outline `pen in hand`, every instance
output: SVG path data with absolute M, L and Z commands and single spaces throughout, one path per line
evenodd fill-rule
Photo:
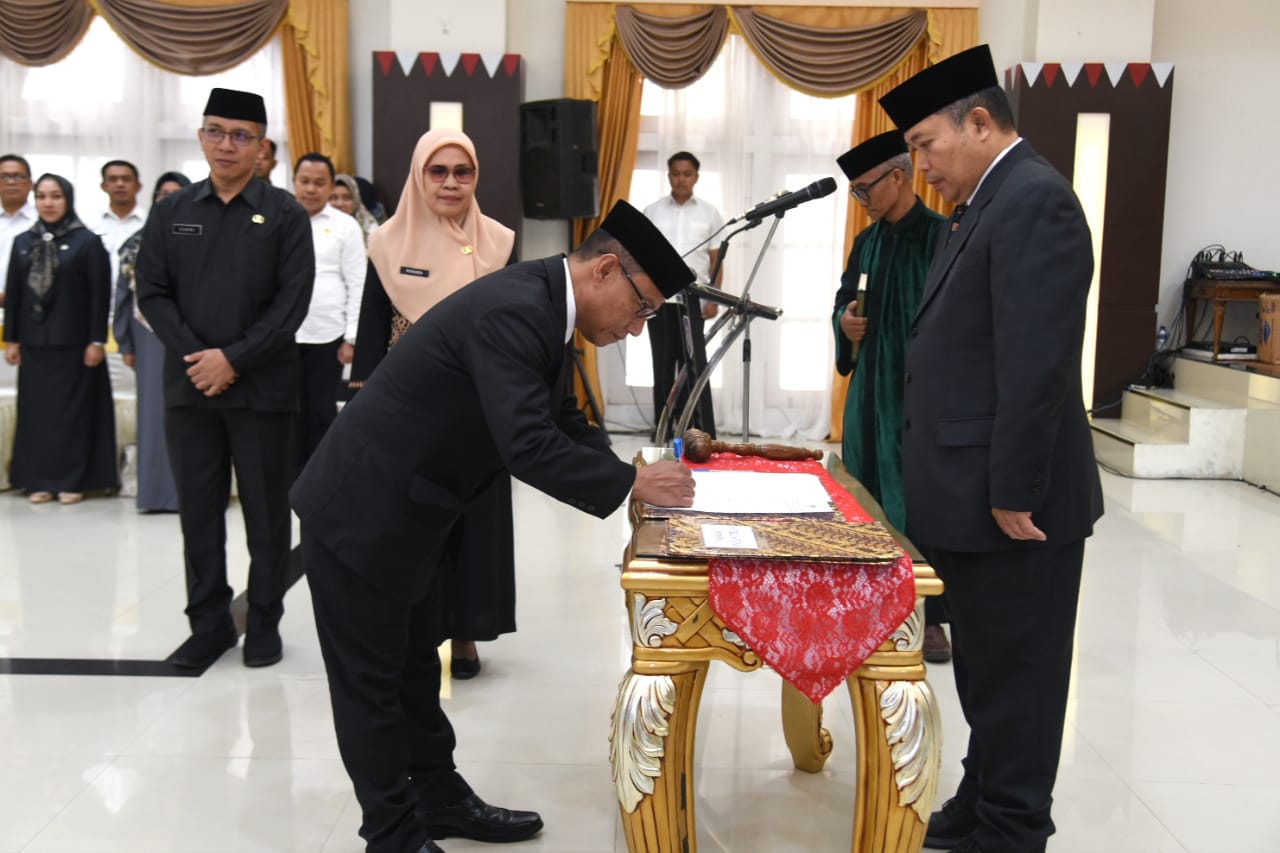
M 673 445 L 675 461 L 680 462 L 683 455 L 683 439 L 679 437 L 673 438 Z

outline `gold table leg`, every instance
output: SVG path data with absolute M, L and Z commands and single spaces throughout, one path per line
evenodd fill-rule
M 611 761 L 628 849 L 634 853 L 691 853 L 696 850 L 693 757 L 698 706 L 709 663 L 702 660 L 685 671 L 672 674 L 647 675 L 631 670 L 623 677 L 614 714 L 611 742 Z
M 847 681 L 855 719 L 857 762 L 857 795 L 854 818 L 852 853 L 919 853 L 936 793 L 937 775 L 940 769 L 942 734 L 936 701 L 926 679 L 921 653 L 923 622 L 922 604 L 918 603 L 915 613 Z M 811 702 L 799 690 L 784 682 L 782 688 L 783 733 L 797 770 L 820 772 L 834 747 L 830 734 L 822 725 L 822 707 Z
M 822 726 L 822 706 L 811 702 L 805 695 L 784 679 L 781 684 L 781 708 L 784 737 L 795 767 L 800 770 L 815 774 L 822 770 L 833 748 L 833 740 L 828 730 Z

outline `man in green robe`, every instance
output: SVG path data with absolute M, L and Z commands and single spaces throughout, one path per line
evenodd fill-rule
M 901 132 L 892 131 L 868 139 L 836 160 L 849 179 L 851 195 L 865 207 L 873 223 L 857 235 L 834 302 L 833 319 L 836 347 L 836 368 L 842 376 L 853 372 L 844 409 L 842 454 L 845 466 L 879 502 L 891 524 L 901 531 L 907 528 L 902 473 L 903 390 L 907 344 L 935 246 L 947 220 L 924 205 L 912 188 L 913 163 Z M 932 597 L 926 601 L 925 658 L 937 662 L 950 659 L 950 648 L 941 624 L 940 602 Z

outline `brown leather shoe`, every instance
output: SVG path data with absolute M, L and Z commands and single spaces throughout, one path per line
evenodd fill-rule
M 943 663 L 951 660 L 952 654 L 951 646 L 945 631 L 941 625 L 926 625 L 923 641 L 923 658 L 926 662 L 935 663 Z

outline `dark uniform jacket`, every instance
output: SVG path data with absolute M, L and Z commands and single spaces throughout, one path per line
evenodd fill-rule
M 306 532 L 386 594 L 417 597 L 429 581 L 452 526 L 469 499 L 496 476 L 509 474 L 570 505 L 602 518 L 621 504 L 634 482 L 634 468 L 616 458 L 601 431 L 589 426 L 565 389 L 566 281 L 563 256 L 517 264 L 476 280 L 436 305 L 408 330 L 334 422 L 291 491 L 291 502 Z
M 1012 148 L 985 179 L 949 241 L 944 227 L 910 334 L 904 404 L 903 449 L 908 535 L 920 545 L 960 551 L 985 551 L 1040 546 L 1007 538 L 996 525 L 990 508 L 1029 511 L 1052 547 L 1084 539 L 1102 512 L 1102 495 L 1082 396 L 1081 357 L 1087 298 L 1093 266 L 1090 233 L 1078 201 L 1066 180 L 1023 141 Z
M 219 199 L 208 178 L 166 197 L 153 208 L 145 225 L 136 273 L 138 306 L 166 347 L 164 383 L 168 406 L 204 406 L 294 412 L 299 408 L 300 360 L 293 336 L 308 311 L 315 273 L 314 246 L 308 214 L 289 193 L 254 179 L 227 205 Z M 225 393 L 207 398 L 190 383 L 182 356 L 208 348 L 221 348 L 240 377 Z
M 33 346 L 66 346 L 85 347 L 94 342 L 106 343 L 111 289 L 109 260 L 100 238 L 90 230 L 82 227 L 70 231 L 56 241 L 58 248 L 58 265 L 43 317 L 37 317 L 34 311 L 36 296 L 28 287 L 27 278 L 31 265 L 31 252 L 40 235 L 28 230 L 15 236 L 6 283 L 4 337 L 6 341 Z

